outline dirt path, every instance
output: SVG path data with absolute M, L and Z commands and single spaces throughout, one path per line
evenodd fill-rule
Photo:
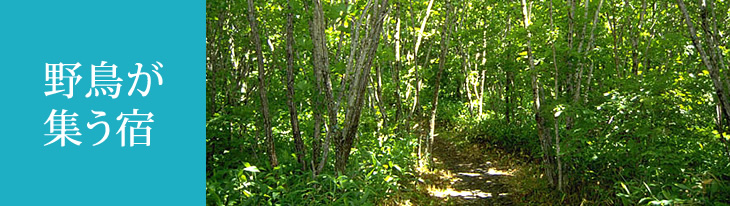
M 501 154 L 499 150 L 480 147 L 475 144 L 463 144 L 459 146 L 455 145 L 454 141 L 457 137 L 453 137 L 447 131 L 434 139 L 434 170 L 422 174 L 419 186 L 419 190 L 428 192 L 431 204 L 446 205 L 515 205 L 510 197 L 510 188 L 509 181 L 517 167 L 510 159 L 511 155 Z

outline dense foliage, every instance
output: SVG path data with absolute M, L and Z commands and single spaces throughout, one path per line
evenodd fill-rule
M 730 70 L 727 65 L 730 6 L 729 1 L 583 0 L 500 1 L 482 0 L 344 0 L 324 1 L 270 0 L 242 1 L 212 0 L 207 2 L 207 200 L 210 205 L 334 205 L 404 204 L 402 199 L 419 198 L 414 185 L 419 183 L 419 176 L 432 162 L 430 152 L 438 131 L 451 131 L 469 144 L 494 145 L 509 153 L 527 154 L 527 161 L 539 169 L 541 184 L 533 184 L 541 196 L 512 198 L 518 203 L 571 204 L 693 204 L 726 205 L 730 202 L 730 102 Z

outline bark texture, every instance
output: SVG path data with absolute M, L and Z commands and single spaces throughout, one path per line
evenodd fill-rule
M 258 23 L 255 14 L 255 8 L 252 0 L 248 0 L 248 17 L 251 29 L 252 40 L 255 46 L 256 50 L 258 69 L 259 91 L 261 102 L 261 110 L 263 117 L 263 128 L 265 133 L 267 145 L 267 150 L 271 168 L 276 167 L 278 164 L 274 143 L 271 125 L 271 117 L 269 112 L 269 108 L 267 96 L 267 88 L 265 82 L 265 75 L 266 71 L 264 65 L 262 50 L 257 25 Z

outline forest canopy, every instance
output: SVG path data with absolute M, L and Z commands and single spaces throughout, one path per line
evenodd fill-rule
M 730 205 L 730 69 L 728 65 L 730 3 L 725 0 L 538 0 L 501 1 L 487 0 L 209 0 L 206 5 L 207 165 L 207 204 L 214 205 L 331 205 L 549 204 L 654 205 L 693 204 Z

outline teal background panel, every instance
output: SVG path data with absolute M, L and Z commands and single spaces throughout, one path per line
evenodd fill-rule
M 205 1 L 134 1 L 5 1 L 0 4 L 0 59 L 2 63 L 0 72 L 0 205 L 205 205 Z M 137 145 L 121 147 L 121 134 L 116 134 L 122 122 L 115 119 L 122 113 L 131 113 L 133 109 L 139 109 L 139 113 L 152 112 L 154 122 L 143 124 L 152 127 L 150 146 Z M 70 99 L 60 94 L 45 96 L 44 92 L 50 90 L 45 81 L 45 63 L 56 64 L 61 63 L 72 64 L 78 62 L 82 65 L 75 72 L 83 77 L 74 88 L 74 96 Z M 49 125 L 44 123 L 53 110 L 67 109 L 69 114 L 78 113 L 76 124 L 82 135 L 73 138 L 83 143 L 77 146 L 68 142 L 64 148 L 58 143 L 42 146 L 54 138 L 45 135 L 49 132 Z M 123 80 L 119 96 L 116 100 L 104 95 L 84 97 L 91 87 L 91 65 L 100 65 L 102 61 L 117 65 L 117 76 Z M 152 78 L 150 93 L 144 98 L 137 92 L 127 96 L 134 80 L 126 75 L 137 72 L 136 63 L 142 63 L 142 72 L 148 72 Z M 91 146 L 105 136 L 102 124 L 90 130 L 86 124 L 105 120 L 109 125 L 109 135 L 105 142 L 97 146 Z M 159 60 L 164 66 L 158 70 L 164 80 L 162 86 L 158 84 L 152 65 Z M 143 90 L 148 80 L 141 78 L 136 87 Z M 90 110 L 106 112 L 106 116 L 97 118 Z

